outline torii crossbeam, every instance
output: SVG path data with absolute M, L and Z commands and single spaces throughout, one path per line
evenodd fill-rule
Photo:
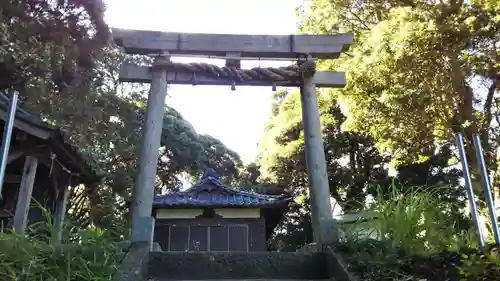
M 121 65 L 119 79 L 121 82 L 142 83 L 151 83 L 152 79 L 152 74 L 151 67 L 137 65 L 130 62 L 125 62 Z M 319 88 L 343 88 L 346 84 L 346 80 L 344 72 L 324 71 L 320 72 L 316 72 L 313 78 L 313 83 Z M 227 79 L 215 78 L 201 74 L 196 74 L 196 85 L 233 85 L 233 81 L 236 86 L 273 86 L 272 82 L 259 80 L 251 81 L 244 81 L 238 82 Z M 176 72 L 167 72 L 167 80 L 168 84 L 182 84 L 186 85 L 193 84 L 193 73 L 176 71 Z M 287 87 L 300 87 L 300 80 L 288 80 L 290 81 L 276 82 L 274 83 L 276 86 Z
M 194 34 L 133 30 L 113 29 L 113 35 L 116 43 L 128 54 L 158 55 L 151 67 L 140 66 L 124 63 L 120 72 L 120 80 L 124 82 L 141 82 L 152 83 L 148 100 L 143 142 L 141 148 L 139 170 L 133 194 L 132 209 L 132 242 L 152 242 L 154 221 L 151 216 L 157 160 L 163 121 L 164 107 L 168 84 L 228 85 L 277 86 L 300 86 L 306 153 L 306 160 L 310 191 L 314 236 L 319 248 L 336 239 L 336 233 L 332 233 L 332 213 L 329 187 L 316 92 L 316 87 L 342 87 L 346 84 L 344 72 L 315 72 L 313 59 L 334 59 L 347 50 L 353 39 L 352 34 L 323 35 L 240 35 L 216 34 Z M 259 59 L 257 58 L 298 60 L 300 67 L 295 68 L 243 70 L 239 69 L 239 59 Z M 169 61 L 169 55 L 193 55 L 226 57 L 226 67 L 220 68 L 202 64 L 179 68 Z
M 225 56 L 230 52 L 240 53 L 241 57 L 281 59 L 297 60 L 297 55 L 308 54 L 315 58 L 324 59 L 337 58 L 342 52 L 347 50 L 352 42 L 353 34 L 323 35 L 249 35 L 215 34 L 181 33 L 138 30 L 130 30 L 114 28 L 112 32 L 116 43 L 124 48 L 126 53 L 147 55 L 166 51 L 173 55 L 193 55 L 216 56 Z

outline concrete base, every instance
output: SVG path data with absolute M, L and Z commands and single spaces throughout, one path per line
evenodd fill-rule
M 322 252 L 326 255 L 327 263 L 327 269 L 329 274 L 330 280 L 347 281 L 359 281 L 359 278 L 350 272 L 349 273 L 349 268 L 342 255 L 335 250 L 335 246 L 331 245 L 327 245 L 322 248 Z M 304 253 L 315 253 L 318 251 L 318 247 L 316 243 L 311 243 L 304 246 L 297 250 L 297 252 Z
M 349 271 L 349 267 L 345 260 L 344 260 L 343 256 L 336 251 L 334 246 L 327 246 L 324 252 L 326 254 L 328 265 L 329 275 L 335 279 L 333 280 L 342 281 L 360 281 L 360 279 L 354 274 Z
M 153 238 L 155 223 L 155 219 L 152 217 L 141 217 L 140 221 L 139 219 L 140 224 L 135 227 L 132 228 L 131 241 L 133 243 L 147 243 L 150 249 L 152 250 L 153 244 Z
M 149 247 L 146 243 L 133 243 L 130 247 L 129 251 L 126 254 L 116 274 L 113 279 L 115 281 L 147 281 L 147 264 L 150 252 Z
M 340 234 L 340 228 L 339 230 L 340 225 L 339 225 L 337 220 L 332 218 L 328 218 L 324 219 L 320 219 L 320 233 L 319 238 L 320 236 L 321 241 L 320 241 L 322 245 L 330 245 L 335 244 L 339 242 Z
M 311 244 L 307 244 L 296 250 L 296 252 L 303 253 L 316 253 L 318 252 L 318 248 L 316 244 L 317 243 L 309 243 Z
M 163 250 L 160 245 L 159 243 L 155 242 L 153 242 L 151 251 L 154 252 L 162 252 Z

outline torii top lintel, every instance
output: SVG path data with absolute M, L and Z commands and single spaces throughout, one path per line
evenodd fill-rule
M 245 35 L 211 34 L 180 33 L 122 29 L 113 28 L 112 31 L 115 42 L 124 49 L 126 53 L 147 55 L 166 51 L 173 55 L 194 55 L 217 56 L 225 56 L 229 53 L 238 53 L 241 57 L 294 59 L 303 54 L 309 54 L 315 58 L 326 59 L 337 58 L 341 52 L 346 51 L 353 40 L 353 34 L 321 35 Z

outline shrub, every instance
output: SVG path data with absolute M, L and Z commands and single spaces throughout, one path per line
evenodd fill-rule
M 500 259 L 499 252 L 500 248 L 497 246 L 495 246 L 484 252 L 470 252 L 461 254 L 460 264 L 457 268 L 460 274 L 462 280 L 473 280 L 477 281 L 482 280 L 500 280 Z
M 77 229 L 66 223 L 62 245 L 54 239 L 52 234 L 53 226 L 48 216 L 47 221 L 30 226 L 26 236 L 11 232 L 0 234 L 0 281 L 7 281 L 60 281 L 64 280 L 71 281 L 90 281 L 111 280 L 122 258 L 121 252 L 104 231 L 97 229 L 85 229 L 73 231 Z
M 462 230 L 454 225 L 452 214 L 446 213 L 443 209 L 443 205 L 439 199 L 438 192 L 447 187 L 432 188 L 426 187 L 418 187 L 402 189 L 393 185 L 388 194 L 384 194 L 379 190 L 373 206 L 373 211 L 376 215 L 376 219 L 372 221 L 371 226 L 377 233 L 380 239 L 384 241 L 393 248 L 411 254 L 423 254 L 451 250 L 457 250 L 465 246 L 476 246 L 476 236 L 473 232 L 466 230 Z
M 457 252 L 450 252 L 446 251 L 438 253 L 426 255 L 413 255 L 393 253 L 383 257 L 378 250 L 373 251 L 373 249 L 367 253 L 364 252 L 361 243 L 356 249 L 339 248 L 346 256 L 350 271 L 354 273 L 362 280 L 380 281 L 393 280 L 428 280 L 465 281 L 500 280 L 500 270 L 499 265 L 500 259 L 496 256 L 483 253 L 475 249 L 463 249 Z
M 482 253 L 477 250 L 476 234 L 455 228 L 451 214 L 446 213 L 436 193 L 438 189 L 424 188 L 410 188 L 403 191 L 393 186 L 388 193 L 382 194 L 379 189 L 379 194 L 375 199 L 372 210 L 376 218 L 368 224 L 370 229 L 377 234 L 375 239 L 366 237 L 366 229 L 362 230 L 363 234 L 359 235 L 346 229 L 347 236 L 343 244 L 337 246 L 338 250 L 345 255 L 350 270 L 364 280 L 486 280 L 486 276 L 498 276 L 499 260 L 496 256 Z M 350 229 L 359 229 L 354 226 Z

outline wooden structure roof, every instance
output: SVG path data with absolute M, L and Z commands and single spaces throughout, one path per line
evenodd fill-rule
M 69 134 L 57 127 L 44 122 L 39 118 L 18 106 L 16 113 L 14 124 L 14 128 L 42 141 L 44 144 L 49 146 L 57 156 L 58 161 L 60 161 L 73 172 L 79 174 L 79 178 L 81 182 L 90 183 L 95 183 L 100 181 L 102 176 L 96 168 L 95 163 L 84 153 L 83 153 L 76 147 L 69 142 Z M 9 97 L 0 92 L 0 120 L 5 123 L 8 115 Z M 12 146 L 10 151 L 12 153 Z

